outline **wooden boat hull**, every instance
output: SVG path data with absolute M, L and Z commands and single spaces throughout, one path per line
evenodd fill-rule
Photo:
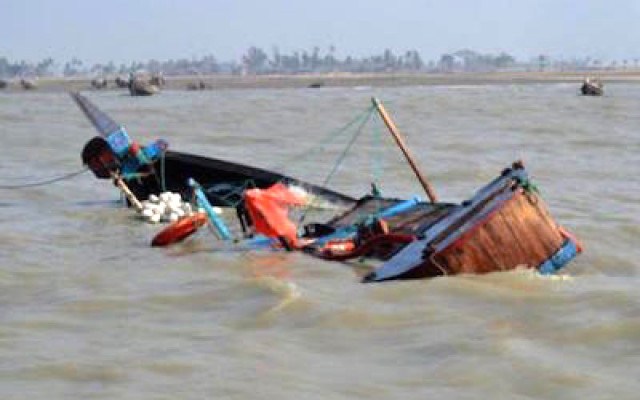
M 461 274 L 480 274 L 514 269 L 518 267 L 535 268 L 545 267 L 543 272 L 552 272 L 560 268 L 578 252 L 578 246 L 553 219 L 542 199 L 530 186 L 524 168 L 519 164 L 514 164 L 514 168 L 508 170 L 500 177 L 479 191 L 472 199 L 450 209 L 448 213 L 418 234 L 419 239 L 404 247 L 365 278 L 366 282 L 400 279 L 412 279 Z M 545 265 L 555 257 L 558 264 Z M 574 250 L 571 256 L 572 245 Z

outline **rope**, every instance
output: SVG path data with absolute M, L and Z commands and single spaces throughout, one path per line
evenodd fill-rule
M 163 192 L 166 192 L 165 175 L 165 155 L 166 151 L 162 151 L 161 154 L 160 158 L 161 166 L 161 187 Z
M 355 120 L 349 125 L 351 125 L 360 120 L 356 131 L 345 148 L 340 155 L 329 173 L 323 182 L 322 186 L 326 187 L 344 160 L 349 151 L 353 145 L 359 137 L 363 131 L 362 127 L 363 128 L 372 116 L 374 107 L 370 107 L 367 111 L 367 113 Z M 315 199 L 311 203 L 307 205 L 303 212 L 298 221 L 298 225 L 301 225 L 304 221 L 306 217 L 308 212 L 314 205 Z
M 364 126 L 368 121 L 373 114 L 369 113 L 363 117 L 356 131 L 356 132 L 338 158 L 328 175 L 323 182 L 322 186 L 327 186 L 331 179 L 342 163 L 344 159 L 353 145 L 361 134 Z
M 372 164 L 371 168 L 372 170 L 372 195 L 376 195 L 373 190 L 375 188 L 375 184 L 382 179 L 385 163 L 383 149 L 383 134 L 381 125 L 379 124 L 372 123 L 373 136 L 371 136 L 372 146 L 373 147 L 371 160 Z
M 273 170 L 286 172 L 289 169 L 294 165 L 296 161 L 309 159 L 315 153 L 319 153 L 325 149 L 330 144 L 335 142 L 335 140 L 348 131 L 353 126 L 364 119 L 367 120 L 374 111 L 375 107 L 371 106 L 340 128 L 331 132 L 317 142 L 320 143 L 303 152 L 298 153 L 286 159 L 278 165 L 273 166 Z
M 89 170 L 89 167 L 83 167 L 81 170 L 62 175 L 57 177 L 41 181 L 12 185 L 0 185 L 0 189 L 4 189 L 8 190 L 15 189 L 19 189 L 31 187 L 43 186 L 55 183 L 61 181 L 73 178 Z

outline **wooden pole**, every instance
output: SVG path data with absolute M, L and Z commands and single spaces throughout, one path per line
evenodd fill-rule
M 143 207 L 141 203 L 137 198 L 131 191 L 120 176 L 112 172 L 112 176 L 116 185 L 125 195 L 129 201 L 137 211 L 141 211 Z
M 422 186 L 430 200 L 433 203 L 437 202 L 437 197 L 433 189 L 426 179 L 419 170 L 403 139 L 394 123 L 380 102 L 374 96 L 371 101 L 376 108 L 380 115 L 406 159 Z

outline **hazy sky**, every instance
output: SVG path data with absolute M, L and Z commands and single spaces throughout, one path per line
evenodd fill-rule
M 117 63 L 151 59 L 190 58 L 213 54 L 221 61 L 238 60 L 250 45 L 261 47 L 269 53 L 276 44 L 284 54 L 318 45 L 324 54 L 332 44 L 337 48 L 336 56 L 343 57 L 347 54 L 363 56 L 381 53 L 387 47 L 397 53 L 417 49 L 425 60 L 438 59 L 441 54 L 465 48 L 486 52 L 506 51 L 522 60 L 541 54 L 567 58 L 591 56 L 606 59 L 640 58 L 640 0 L 299 0 L 0 0 L 0 55 L 13 60 L 37 61 L 49 56 L 63 62 L 75 57 L 89 63 L 113 61 Z

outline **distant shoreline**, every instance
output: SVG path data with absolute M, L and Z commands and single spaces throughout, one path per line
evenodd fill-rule
M 268 89 L 322 87 L 356 87 L 360 86 L 381 87 L 452 85 L 522 84 L 565 83 L 579 84 L 586 76 L 595 76 L 601 79 L 605 85 L 609 83 L 640 83 L 640 70 L 627 70 L 625 71 L 607 71 L 595 72 L 591 71 L 569 72 L 503 72 L 481 73 L 390 73 L 368 74 L 346 73 L 286 75 L 251 75 L 245 76 L 223 75 L 189 76 L 167 76 L 165 90 L 186 90 L 189 84 L 203 82 L 207 89 Z M 36 91 L 54 92 L 59 91 L 99 91 L 91 87 L 91 78 L 41 78 L 37 80 L 38 87 Z M 18 79 L 12 79 L 6 89 L 0 89 L 0 93 L 22 91 Z M 108 88 L 99 90 L 127 90 L 114 87 L 114 77 L 109 78 Z

